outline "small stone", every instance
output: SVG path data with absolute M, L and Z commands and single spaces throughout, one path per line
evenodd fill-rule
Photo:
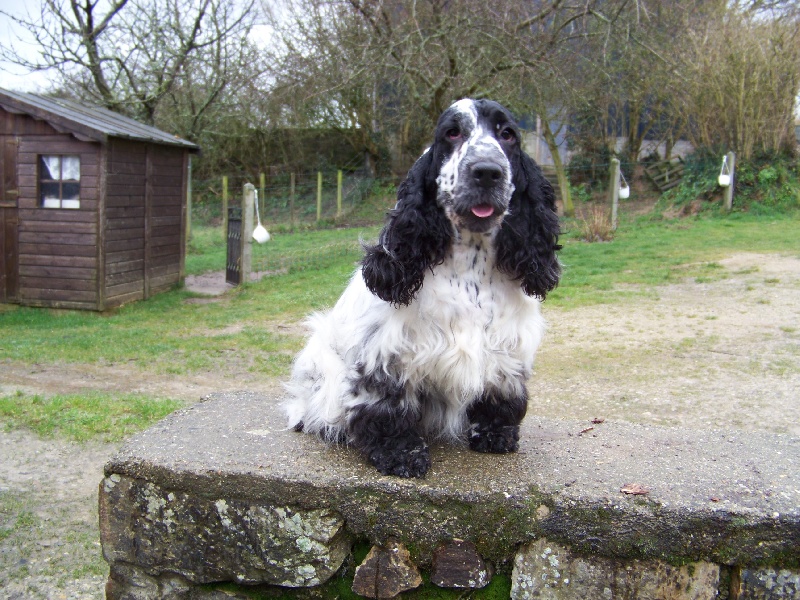
M 439 587 L 448 588 L 470 588 L 475 589 L 485 587 L 491 580 L 492 572 L 478 552 L 474 544 L 468 541 L 455 539 L 440 546 L 433 553 L 431 582 Z
M 410 554 L 403 544 L 395 540 L 389 540 L 385 547 L 373 546 L 363 562 L 356 568 L 352 589 L 354 593 L 369 598 L 386 599 L 393 598 L 403 592 L 419 587 L 422 583 L 420 572 L 410 559 Z

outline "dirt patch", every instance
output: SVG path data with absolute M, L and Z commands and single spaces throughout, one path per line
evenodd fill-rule
M 187 289 L 195 293 L 213 296 L 217 296 L 223 294 L 228 291 L 235 289 L 235 286 L 227 283 L 225 279 L 225 271 L 219 271 L 217 272 L 210 272 L 199 275 L 187 275 L 184 284 Z
M 718 262 L 721 279 L 705 283 L 690 282 L 655 288 L 653 294 L 622 304 L 566 310 L 544 309 L 550 327 L 536 362 L 536 372 L 530 384 L 530 411 L 549 416 L 591 420 L 595 417 L 651 424 L 695 428 L 734 428 L 800 435 L 800 424 L 795 417 L 800 387 L 800 258 L 739 253 Z
M 800 386 L 800 258 L 739 253 L 718 262 L 718 280 L 702 282 L 692 281 L 651 289 L 624 303 L 568 309 L 543 306 L 549 327 L 530 386 L 530 413 L 562 418 L 590 420 L 596 417 L 658 425 L 767 431 L 800 435 L 800 425 L 796 417 Z M 0 589 L 4 598 L 102 598 L 106 572 L 97 540 L 97 489 L 104 461 L 115 451 L 111 446 L 73 444 L 41 440 L 25 431 L 0 432 Z M 27 365 L 5 361 L 0 366 L 0 392 L 67 393 L 90 389 L 151 394 L 195 401 L 211 392 L 241 389 L 277 393 L 280 384 L 223 364 L 216 373 L 176 376 L 154 375 L 125 365 Z M 287 324 L 280 331 L 300 335 L 302 328 L 297 324 Z
M 195 293 L 212 297 L 210 298 L 196 298 L 186 299 L 190 303 L 205 303 L 217 301 L 215 297 L 220 296 L 232 290 L 236 289 L 236 287 L 226 282 L 226 275 L 225 271 L 215 271 L 197 275 L 187 275 L 184 284 L 186 289 Z M 265 277 L 286 273 L 286 268 L 281 270 L 263 271 L 254 272 L 250 273 L 249 278 L 251 282 L 256 282 Z

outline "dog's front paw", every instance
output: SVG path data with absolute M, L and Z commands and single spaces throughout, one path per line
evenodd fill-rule
M 423 478 L 431 467 L 430 450 L 423 440 L 419 440 L 419 444 L 400 447 L 387 444 L 373 449 L 369 454 L 369 460 L 381 474 L 409 478 L 414 477 Z
M 474 427 L 470 430 L 469 444 L 471 449 L 475 451 L 487 453 L 498 453 L 498 454 L 515 452 L 518 450 L 519 432 L 519 427 L 515 425 L 513 426 L 504 426 L 491 430 Z

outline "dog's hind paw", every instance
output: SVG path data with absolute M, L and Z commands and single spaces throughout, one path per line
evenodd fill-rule
M 420 444 L 412 447 L 402 448 L 388 446 L 380 446 L 374 449 L 369 455 L 369 460 L 381 474 L 409 478 L 413 477 L 420 478 L 424 477 L 430 468 L 431 464 L 430 452 L 427 444 L 420 440 Z
M 474 428 L 470 430 L 469 445 L 471 449 L 478 452 L 502 454 L 516 452 L 518 449 L 519 433 L 519 426 L 504 426 L 493 430 Z

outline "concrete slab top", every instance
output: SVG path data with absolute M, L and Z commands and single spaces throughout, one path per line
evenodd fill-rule
M 542 535 L 611 555 L 691 557 L 710 555 L 722 562 L 737 561 L 761 547 L 754 560 L 796 561 L 800 542 L 800 438 L 753 432 L 672 429 L 615 422 L 592 423 L 544 419 L 529 414 L 522 424 L 520 452 L 509 455 L 487 455 L 448 445 L 432 445 L 432 469 L 424 480 L 408 480 L 380 475 L 354 449 L 327 445 L 314 437 L 285 430 L 279 398 L 248 392 L 219 394 L 177 413 L 128 441 L 106 466 L 106 475 L 124 475 L 205 497 L 228 497 L 310 509 L 325 507 L 343 512 L 355 533 L 378 539 L 415 519 L 415 513 L 432 506 L 438 535 L 462 536 L 489 523 L 452 524 L 460 519 L 481 519 L 489 513 L 515 525 L 509 542 Z M 629 484 L 639 484 L 647 493 L 633 496 L 621 492 Z M 367 513 L 391 509 L 392 516 L 383 520 Z M 457 512 L 455 507 L 481 506 L 492 508 Z M 647 537 L 647 544 L 635 542 Z

